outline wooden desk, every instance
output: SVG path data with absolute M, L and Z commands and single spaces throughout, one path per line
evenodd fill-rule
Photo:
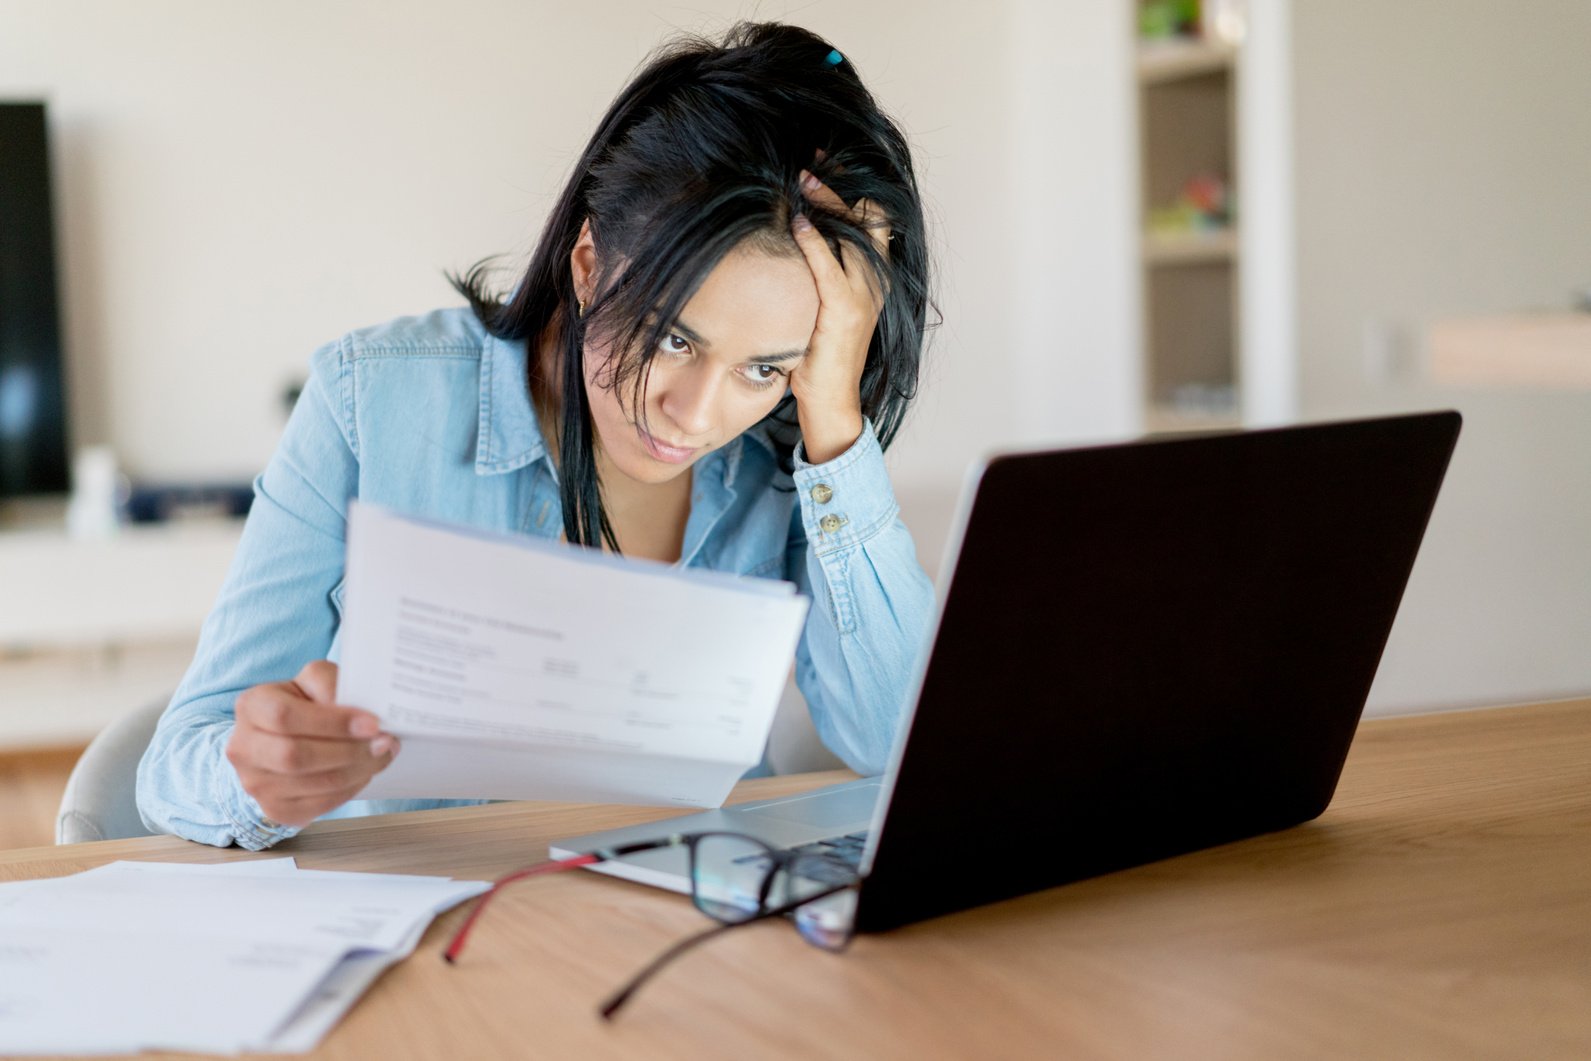
M 842 957 L 807 947 L 787 924 L 757 924 L 695 950 L 646 988 L 611 1027 L 596 1019 L 595 1004 L 668 943 L 705 924 L 683 898 L 584 873 L 524 882 L 498 900 L 456 969 L 438 957 L 462 910 L 439 919 L 416 954 L 377 983 L 316 1055 L 329 1058 L 648 1057 L 1004 1057 L 1591 1056 L 1591 699 L 1550 704 L 1366 722 L 1356 742 L 1334 804 L 1316 823 L 860 940 Z M 279 848 L 305 866 L 490 877 L 542 857 L 550 838 L 657 816 L 644 810 L 513 804 L 323 824 Z M 121 857 L 205 862 L 252 856 L 161 838 L 13 852 L 0 860 L 0 880 L 63 874 Z M 835 779 L 835 774 L 751 781 L 737 796 L 765 796 Z

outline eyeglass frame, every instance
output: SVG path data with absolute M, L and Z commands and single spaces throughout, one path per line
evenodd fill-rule
M 755 836 L 729 831 L 715 830 L 692 833 L 675 833 L 657 839 L 617 845 L 562 859 L 542 862 L 501 877 L 480 898 L 443 953 L 444 960 L 455 965 L 472 928 L 492 898 L 503 887 L 529 877 L 595 865 L 635 853 L 682 845 L 687 845 L 692 906 L 716 923 L 711 927 L 673 943 L 598 1007 L 603 1020 L 611 1020 L 619 1008 L 646 982 L 678 956 L 702 942 L 731 929 L 780 916 L 792 916 L 804 907 L 860 885 L 863 877 L 855 867 L 833 856 L 817 852 L 780 849 Z M 699 845 L 704 839 L 725 837 L 754 844 L 769 856 L 770 863 L 758 893 L 756 910 L 740 920 L 725 919 L 703 905 L 697 872 Z M 780 871 L 791 874 L 791 865 L 810 858 L 842 871 L 846 880 L 808 896 L 772 907 L 767 904 L 772 884 Z M 830 946 L 815 939 L 797 926 L 798 935 L 811 945 L 834 953 L 846 949 L 854 935 L 854 916 L 836 945 Z

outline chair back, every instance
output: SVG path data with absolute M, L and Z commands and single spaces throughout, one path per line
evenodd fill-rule
M 58 812 L 55 841 L 60 845 L 150 835 L 138 812 L 136 801 L 136 770 L 168 701 L 160 700 L 116 719 L 96 736 L 79 759 L 70 776 Z

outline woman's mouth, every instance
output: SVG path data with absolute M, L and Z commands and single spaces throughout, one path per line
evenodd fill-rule
M 679 464 L 688 462 L 698 450 L 698 447 L 683 447 L 664 443 L 638 428 L 640 436 L 647 451 L 653 458 L 666 463 Z

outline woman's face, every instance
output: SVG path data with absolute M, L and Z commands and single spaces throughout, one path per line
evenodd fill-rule
M 594 336 L 587 343 L 585 359 L 586 389 L 597 437 L 599 469 L 605 483 L 614 485 L 615 476 L 637 485 L 659 485 L 675 479 L 710 451 L 720 447 L 763 419 L 786 394 L 789 372 L 803 359 L 814 329 L 819 306 L 815 282 L 803 257 L 774 255 L 747 243 L 725 256 L 683 308 L 650 364 L 643 393 L 644 417 L 633 406 L 633 382 L 609 388 L 604 368 L 611 349 Z

